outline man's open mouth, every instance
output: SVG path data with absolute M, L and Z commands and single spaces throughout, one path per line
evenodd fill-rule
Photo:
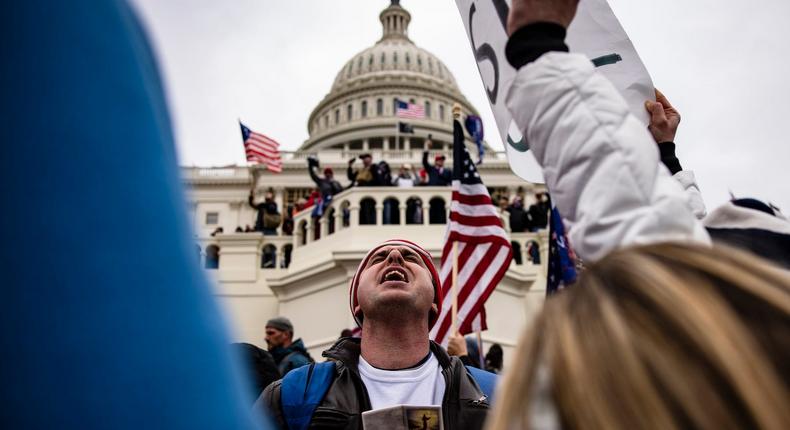
M 408 276 L 405 270 L 401 268 L 396 267 L 392 267 L 385 270 L 384 274 L 383 274 L 381 282 L 395 281 L 406 282 L 408 281 Z

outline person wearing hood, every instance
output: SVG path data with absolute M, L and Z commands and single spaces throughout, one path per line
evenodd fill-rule
M 292 323 L 288 318 L 282 317 L 277 317 L 269 320 L 266 325 L 266 331 L 265 340 L 269 350 L 276 363 L 281 376 L 285 376 L 290 371 L 313 362 L 313 360 L 307 351 L 301 339 L 292 340 L 294 332 Z
M 362 429 L 362 412 L 400 405 L 441 406 L 444 429 L 481 429 L 489 409 L 490 400 L 479 384 L 486 377 L 490 384 L 495 376 L 484 371 L 474 376 L 458 357 L 451 357 L 442 346 L 430 340 L 429 331 L 440 315 L 443 296 L 438 273 L 430 253 L 415 243 L 404 240 L 389 240 L 371 249 L 361 262 L 351 281 L 349 296 L 350 311 L 361 330 L 361 338 L 342 338 L 323 354 L 333 365 L 320 399 L 314 404 L 309 397 L 313 390 L 309 383 L 298 385 L 290 382 L 299 379 L 322 380 L 319 365 L 300 369 L 267 387 L 258 402 L 268 408 L 274 420 L 284 427 L 294 419 L 298 410 L 300 419 L 308 420 L 302 428 L 327 428 Z

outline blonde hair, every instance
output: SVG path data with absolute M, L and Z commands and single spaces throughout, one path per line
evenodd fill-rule
M 618 251 L 589 266 L 574 287 L 548 300 L 538 318 L 524 334 L 510 368 L 506 373 L 487 429 L 536 428 L 535 406 L 550 398 L 558 424 L 565 429 L 666 429 L 679 428 L 734 429 L 741 428 L 790 429 L 790 399 L 787 392 L 790 379 L 790 275 L 761 260 L 738 250 L 723 247 L 709 248 L 678 244 L 659 244 Z

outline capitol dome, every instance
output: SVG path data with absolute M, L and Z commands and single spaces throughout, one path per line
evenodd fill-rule
M 338 72 L 330 91 L 312 112 L 308 121 L 309 139 L 302 145 L 301 150 L 315 151 L 323 149 L 368 150 L 401 150 L 421 147 L 424 141 L 431 133 L 436 144 L 452 142 L 452 105 L 459 104 L 464 114 L 477 114 L 474 108 L 461 93 L 452 74 L 436 56 L 414 44 L 407 34 L 411 17 L 410 13 L 400 5 L 398 0 L 392 0 L 390 6 L 381 12 L 382 36 L 377 43 L 353 56 Z M 395 117 L 395 100 L 418 104 L 424 109 L 425 117 L 421 119 L 405 119 Z M 399 122 L 409 123 L 414 129 L 414 134 L 400 134 L 395 131 Z

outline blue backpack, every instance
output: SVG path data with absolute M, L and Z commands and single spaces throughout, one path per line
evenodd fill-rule
M 307 430 L 314 412 L 325 396 L 333 380 L 335 371 L 335 364 L 331 361 L 315 363 L 292 370 L 283 378 L 281 386 L 281 407 L 288 429 L 295 430 Z M 465 366 L 467 370 L 490 401 L 492 401 L 498 377 L 492 373 L 469 366 Z

